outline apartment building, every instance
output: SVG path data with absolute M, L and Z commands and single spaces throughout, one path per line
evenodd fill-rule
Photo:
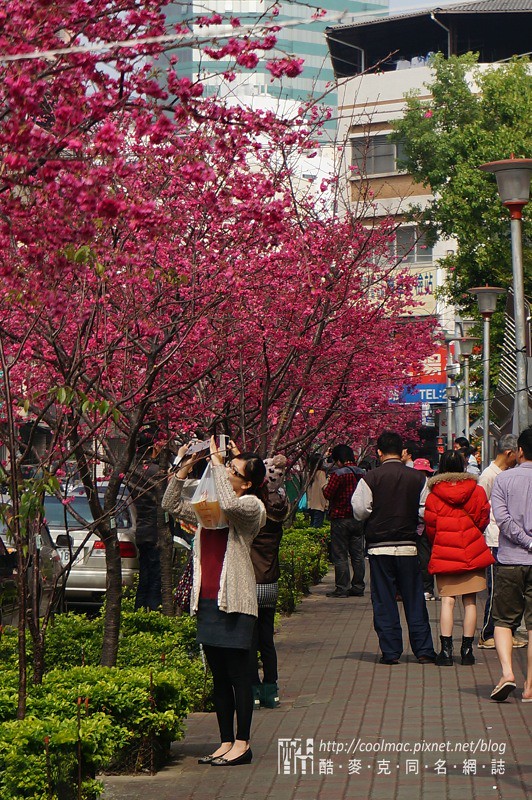
M 326 34 L 335 75 L 339 82 L 338 141 L 343 146 L 344 158 L 343 180 L 346 203 L 353 209 L 371 199 L 375 217 L 393 216 L 397 224 L 396 237 L 391 257 L 407 265 L 416 277 L 419 306 L 413 313 L 436 315 L 444 329 L 451 334 L 460 331 L 454 309 L 438 300 L 437 289 L 443 285 L 446 277 L 438 262 L 457 246 L 453 240 L 441 240 L 430 246 L 416 226 L 407 220 L 407 213 L 412 206 L 424 207 L 432 197 L 430 188 L 416 183 L 401 167 L 401 144 L 390 140 L 393 123 L 404 114 L 406 92 L 417 91 L 421 98 L 429 96 L 426 86 L 431 80 L 430 56 L 438 51 L 446 56 L 478 51 L 480 68 L 484 68 L 518 54 L 530 53 L 532 10 L 532 0 L 479 0 L 470 2 L 329 27 Z M 425 414 L 446 435 L 445 382 L 446 362 L 445 353 L 440 353 L 439 390 L 430 390 L 435 375 L 420 378 L 418 398 L 431 407 Z M 457 418 L 455 428 L 457 434 L 464 433 Z M 455 375 L 458 370 L 457 364 L 450 369 Z M 416 400 L 411 394 L 407 401 Z

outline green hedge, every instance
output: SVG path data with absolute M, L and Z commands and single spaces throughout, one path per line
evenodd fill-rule
M 283 536 L 279 553 L 281 572 L 279 583 L 279 598 L 278 609 L 283 612 L 292 613 L 303 597 L 309 593 L 311 586 L 320 582 L 328 570 L 327 546 L 328 536 L 328 528 L 322 528 L 318 529 L 308 526 L 302 514 L 298 514 L 294 524 Z
M 15 721 L 17 673 L 4 674 L 0 698 L 0 795 L 2 799 L 63 797 L 66 790 L 61 788 L 61 782 L 68 780 L 72 787 L 72 798 L 77 797 L 78 783 L 78 764 L 81 768 L 82 798 L 97 797 L 100 787 L 95 777 L 98 770 L 128 771 L 155 770 L 167 760 L 171 743 L 182 736 L 182 724 L 191 706 L 190 678 L 173 668 L 161 667 L 151 670 L 139 668 L 107 668 L 87 666 L 52 670 L 46 674 L 42 685 L 29 687 L 27 715 L 23 721 Z
M 106 714 L 94 714 L 78 721 L 77 716 L 68 718 L 53 716 L 41 719 L 30 716 L 21 721 L 15 720 L 0 723 L 0 795 L 3 800 L 56 800 L 77 800 L 80 785 L 82 800 L 92 800 L 100 795 L 103 787 L 95 778 L 96 771 L 115 749 L 125 745 L 127 741 L 127 730 L 119 728 Z
M 103 621 L 101 613 L 95 620 L 73 613 L 56 616 L 47 633 L 46 670 L 42 686 L 29 685 L 26 720 L 17 721 L 17 631 L 4 628 L 0 641 L 3 670 L 0 691 L 0 797 L 4 800 L 77 800 L 80 784 L 82 800 L 94 800 L 103 788 L 95 778 L 98 771 L 126 772 L 155 771 L 167 760 L 171 743 L 182 736 L 183 722 L 189 712 L 210 709 L 211 679 L 206 674 L 196 641 L 196 621 L 187 616 L 169 618 L 157 613 L 131 610 L 131 600 L 125 599 L 117 668 L 99 667 Z

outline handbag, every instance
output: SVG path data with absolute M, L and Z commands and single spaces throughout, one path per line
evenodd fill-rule
M 193 554 L 191 553 L 180 578 L 177 584 L 174 596 L 174 602 L 183 612 L 190 613 L 190 607 L 193 582 Z
M 279 585 L 277 580 L 276 582 L 265 584 L 257 584 L 257 594 L 258 608 L 275 608 L 277 603 L 279 591 Z

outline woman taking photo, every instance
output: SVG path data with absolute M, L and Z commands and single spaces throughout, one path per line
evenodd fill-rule
M 225 466 L 213 436 L 210 445 L 210 455 L 219 506 L 227 521 L 227 527 L 213 530 L 198 526 L 193 545 L 193 582 L 189 612 L 197 615 L 198 630 L 197 639 L 202 645 L 213 676 L 214 702 L 220 733 L 221 745 L 211 754 L 199 759 L 199 763 L 215 766 L 234 766 L 251 763 L 250 732 L 253 702 L 249 664 L 251 643 L 257 614 L 256 584 L 250 554 L 251 543 L 266 521 L 265 507 L 259 498 L 266 474 L 264 463 L 255 453 L 241 453 Z M 181 497 L 182 486 L 197 458 L 186 456 L 190 445 L 184 445 L 178 452 L 180 466 L 170 480 L 162 502 L 163 508 L 178 518 L 189 522 L 196 519 L 192 506 Z M 236 736 L 233 730 L 236 713 Z
M 477 622 L 476 593 L 486 588 L 485 568 L 495 562 L 482 533 L 489 522 L 489 504 L 484 489 L 477 484 L 477 477 L 465 472 L 465 464 L 461 453 L 457 451 L 446 451 L 440 458 L 438 474 L 428 481 L 429 492 L 425 506 L 425 523 L 427 536 L 432 543 L 432 552 L 429 564 L 429 572 L 435 575 L 441 602 L 440 626 L 441 651 L 434 662 L 440 666 L 453 666 L 453 620 L 456 597 L 462 597 L 464 609 L 463 636 L 461 650 L 461 664 L 470 665 L 475 663 L 472 647 Z

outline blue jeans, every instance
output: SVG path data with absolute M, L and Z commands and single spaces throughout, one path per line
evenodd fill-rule
M 317 509 L 309 509 L 310 518 L 310 522 L 312 527 L 319 528 L 323 526 L 325 518 L 325 512 Z
M 149 542 L 137 544 L 139 556 L 139 577 L 135 601 L 135 610 L 145 608 L 149 610 L 156 610 L 162 603 L 160 553 L 157 545 Z
M 418 559 L 413 556 L 369 555 L 371 578 L 371 596 L 373 608 L 374 627 L 379 639 L 379 643 L 384 659 L 398 659 L 403 651 L 402 631 L 396 595 L 400 593 L 407 622 L 411 648 L 416 657 L 427 656 L 435 656 L 428 614 L 423 592 L 423 587 Z

